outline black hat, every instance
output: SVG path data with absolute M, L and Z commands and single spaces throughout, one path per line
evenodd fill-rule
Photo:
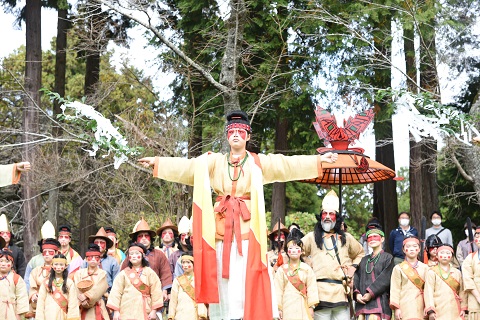
M 62 233 L 69 233 L 71 236 L 71 227 L 68 225 L 63 225 L 59 226 L 58 231 L 59 236 Z
M 236 110 L 227 114 L 227 120 L 226 131 L 227 131 L 235 124 L 239 124 L 243 126 L 241 127 L 249 132 L 251 132 L 251 125 L 248 116 L 244 111 L 240 110 Z
M 375 219 L 372 219 L 372 220 L 368 222 L 365 228 L 365 232 L 368 232 L 369 230 L 376 229 L 384 231 L 383 230 L 383 229 L 382 225 L 381 225 L 379 220 Z
M 427 248 L 432 248 L 439 247 L 443 245 L 442 242 L 438 236 L 434 234 L 432 234 L 425 240 L 425 244 Z
M 109 226 L 108 227 L 104 227 L 104 229 L 107 234 L 110 233 L 114 233 L 114 234 L 116 233 L 114 228 Z

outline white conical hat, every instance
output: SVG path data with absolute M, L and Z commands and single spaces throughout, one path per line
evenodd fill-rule
M 328 212 L 334 212 L 332 211 L 338 212 L 339 210 L 339 199 L 337 195 L 334 190 L 332 190 L 327 193 L 322 202 L 322 210 Z
M 0 217 L 0 231 L 3 231 L 10 232 L 9 226 L 7 218 L 5 214 L 2 214 Z
M 185 233 L 189 233 L 190 231 L 190 220 L 185 216 L 183 216 L 180 220 L 180 221 L 178 225 L 178 231 L 180 234 Z
M 41 235 L 42 239 L 53 238 L 55 239 L 56 238 L 55 233 L 55 229 L 52 223 L 48 220 L 42 225 L 41 230 Z

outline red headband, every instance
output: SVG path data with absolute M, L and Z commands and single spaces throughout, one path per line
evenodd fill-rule
M 137 249 L 143 253 L 145 253 L 143 249 L 141 247 L 137 246 L 132 246 L 129 248 L 129 252 L 131 248 L 136 249 Z
M 5 257 L 12 262 L 14 261 L 13 257 L 9 255 L 5 254 L 4 255 L 0 255 L 0 259 L 1 257 Z
M 98 251 L 88 251 L 85 253 L 86 257 L 93 256 L 101 256 L 101 253 Z
M 407 242 L 411 242 L 412 241 L 418 244 L 420 244 L 419 240 L 420 239 L 411 237 L 410 238 L 406 238 L 403 240 L 403 244 L 404 246 Z
M 454 249 L 448 246 L 440 246 L 437 250 L 437 252 L 439 252 L 443 250 L 447 250 L 451 252 L 451 253 L 455 252 L 452 250 Z
M 247 124 L 241 123 L 231 123 L 225 127 L 226 132 L 227 131 L 231 129 L 243 129 L 249 132 L 251 132 L 251 126 Z
M 45 249 L 51 249 L 57 251 L 59 250 L 58 246 L 51 244 L 42 244 L 42 252 Z

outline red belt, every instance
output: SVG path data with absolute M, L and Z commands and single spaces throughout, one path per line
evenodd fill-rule
M 237 242 L 237 249 L 240 255 L 243 255 L 242 250 L 242 244 L 240 222 L 240 215 L 244 221 L 249 221 L 251 217 L 251 214 L 243 200 L 250 200 L 250 196 L 238 197 L 227 195 L 225 196 L 219 196 L 215 199 L 219 204 L 214 211 L 220 213 L 225 213 L 225 228 L 222 261 L 222 278 L 229 279 L 229 274 L 230 256 L 233 237 L 233 233 L 235 233 L 235 238 Z

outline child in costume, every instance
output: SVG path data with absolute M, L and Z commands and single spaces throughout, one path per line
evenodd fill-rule
M 415 319 L 417 320 L 424 319 L 424 307 L 425 307 L 423 295 L 426 273 L 430 267 L 418 260 L 418 255 L 420 251 L 420 243 L 418 238 L 411 236 L 404 239 L 403 244 L 403 251 L 405 255 L 405 260 L 401 263 L 395 266 L 392 273 L 390 288 L 390 307 L 394 311 L 395 319 Z
M 0 318 L 7 320 L 16 320 L 21 319 L 21 316 L 29 311 L 28 296 L 25 282 L 20 276 L 13 271 L 14 258 L 11 252 L 7 249 L 1 249 L 0 252 Z M 0 244 L 1 248 L 4 248 L 6 243 L 4 239 L 0 237 Z
M 463 280 L 465 293 L 467 294 L 468 310 L 469 311 L 468 316 L 468 320 L 476 320 L 480 319 L 480 283 L 478 280 L 480 276 L 480 261 L 479 254 L 478 250 L 472 253 L 468 254 L 463 262 L 462 266 Z M 480 226 L 475 229 L 474 241 L 476 248 L 480 248 Z
M 168 315 L 168 320 L 188 320 L 207 319 L 207 308 L 203 303 L 197 304 L 195 300 L 194 275 L 193 271 L 194 261 L 193 255 L 186 253 L 180 257 L 184 274 L 174 279 L 169 306 Z
M 116 277 L 109 295 L 107 303 L 107 308 L 114 310 L 114 320 L 125 319 L 147 319 L 151 320 L 156 319 L 156 312 L 163 307 L 163 294 L 161 282 L 158 276 L 149 266 L 149 264 L 145 257 L 145 253 L 147 250 L 144 245 L 135 242 L 130 245 L 128 251 L 128 267 L 122 270 Z
M 78 291 L 77 292 L 80 307 L 81 319 L 84 320 L 108 320 L 109 316 L 103 299 L 102 298 L 108 288 L 107 276 L 105 271 L 99 268 L 101 257 L 100 247 L 95 244 L 90 244 L 84 258 L 87 261 L 88 267 L 75 272 L 74 277 L 74 281 Z
M 394 260 L 392 255 L 383 251 L 382 247 L 385 240 L 383 231 L 378 227 L 367 230 L 366 234 L 368 246 L 372 249 L 372 253 L 363 257 L 356 270 L 354 276 L 354 287 L 353 296 L 356 302 L 355 309 L 355 313 L 359 320 L 387 320 L 391 319 L 391 311 L 388 296 L 390 289 L 390 281 L 394 264 Z
M 461 272 L 452 266 L 451 263 L 454 253 L 453 247 L 448 244 L 443 244 L 437 251 L 438 265 L 432 267 L 427 271 L 424 296 L 425 302 L 425 312 L 428 316 L 428 320 L 456 320 L 464 319 L 465 311 L 467 308 L 466 296 L 463 287 L 463 282 Z
M 73 280 L 68 278 L 67 259 L 63 254 L 56 254 L 52 260 L 52 266 L 48 280 L 41 286 L 38 294 L 38 298 L 36 310 L 36 320 L 76 320 L 80 319 L 80 316 L 76 289 Z
M 288 263 L 284 264 L 278 268 L 275 274 L 275 288 L 277 299 L 280 318 L 287 320 L 309 320 L 313 319 L 314 313 L 314 309 L 319 300 L 315 274 L 310 266 L 301 261 L 303 243 L 299 238 L 293 237 L 288 237 L 285 248 L 288 258 Z
M 42 256 L 44 261 L 43 265 L 35 267 L 31 272 L 29 276 L 30 289 L 29 291 L 30 311 L 30 315 L 34 318 L 40 287 L 49 279 L 52 265 L 53 257 L 57 254 L 60 247 L 60 243 L 56 239 L 52 238 L 46 238 L 42 245 Z

